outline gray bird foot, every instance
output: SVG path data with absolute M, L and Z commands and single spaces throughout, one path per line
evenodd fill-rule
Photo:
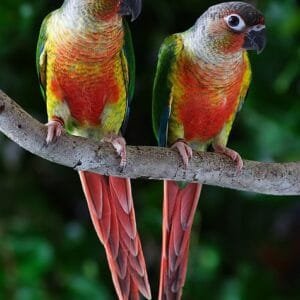
M 239 153 L 229 148 L 223 146 L 217 145 L 213 145 L 213 148 L 216 153 L 222 154 L 230 158 L 236 165 L 237 171 L 241 171 L 243 167 L 243 161 Z
M 114 148 L 117 153 L 120 157 L 121 158 L 120 167 L 123 168 L 126 166 L 127 161 L 126 146 L 126 142 L 124 138 L 115 134 L 110 134 L 102 139 L 101 141 L 104 142 L 110 143 Z
M 46 141 L 47 145 L 53 142 L 58 138 L 61 136 L 63 128 L 63 124 L 59 121 L 55 120 L 52 120 L 45 124 L 45 125 L 47 128 L 47 134 Z
M 185 142 L 182 140 L 178 140 L 178 141 L 174 143 L 171 147 L 171 149 L 176 149 L 179 153 L 181 157 L 184 164 L 184 166 L 187 170 L 187 168 L 191 159 L 193 155 L 193 151 L 191 147 Z

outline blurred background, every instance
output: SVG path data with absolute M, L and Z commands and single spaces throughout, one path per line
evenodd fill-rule
M 0 299 L 32 300 L 39 299 L 116 299 L 103 248 L 98 241 L 90 220 L 77 174 L 70 169 L 52 164 L 26 152 L 0 134 Z M 205 186 L 193 228 L 189 267 L 183 299 L 231 300 L 248 299 L 278 300 L 300 299 L 300 197 L 273 197 Z M 286 162 L 300 160 L 300 0 L 262 0 L 253 2 L 265 13 L 268 30 L 268 46 L 260 56 L 251 53 L 253 80 L 248 98 L 235 123 L 229 145 L 240 152 L 243 157 L 251 160 Z M 198 16 L 217 1 L 199 0 L 144 0 L 144 8 L 141 17 L 131 25 L 137 57 L 137 89 L 126 138 L 129 144 L 140 145 L 155 145 L 150 119 L 152 83 L 159 46 L 165 37 L 171 33 L 183 31 L 192 26 Z M 46 0 L 0 0 L 0 87 L 30 113 L 42 122 L 46 121 L 45 107 L 40 93 L 35 70 L 35 49 L 40 24 L 47 13 L 61 5 L 62 1 Z M 154 300 L 157 294 L 161 236 L 161 212 L 162 182 L 135 180 L 133 186 L 138 224 L 148 265 Z

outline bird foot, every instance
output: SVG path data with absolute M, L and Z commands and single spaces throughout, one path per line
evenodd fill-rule
M 225 155 L 231 159 L 236 165 L 237 171 L 241 171 L 243 167 L 243 161 L 239 153 L 229 148 L 218 145 L 213 145 L 213 148 L 215 152 L 221 154 Z
M 121 158 L 120 167 L 123 168 L 125 167 L 127 162 L 126 147 L 126 142 L 124 138 L 120 136 L 113 134 L 107 136 L 102 139 L 102 142 L 106 142 L 111 144 L 114 148 L 117 153 L 120 157 Z
M 63 125 L 61 121 L 53 120 L 45 124 L 45 125 L 47 128 L 47 132 L 46 143 L 49 144 L 53 142 L 62 135 Z
M 178 141 L 174 143 L 171 147 L 171 149 L 177 149 L 181 157 L 184 164 L 184 166 L 187 170 L 187 168 L 191 159 L 193 155 L 193 151 L 191 147 L 185 142 L 182 140 L 178 140 Z

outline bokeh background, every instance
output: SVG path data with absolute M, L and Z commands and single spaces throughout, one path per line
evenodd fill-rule
M 52 164 L 26 152 L 0 134 L 0 299 L 32 300 L 49 299 L 116 299 L 104 253 L 91 224 L 77 174 L 70 169 Z M 279 300 L 300 299 L 300 197 L 276 197 L 247 193 L 207 186 L 203 191 L 193 230 L 188 274 L 183 299 L 231 300 L 248 299 Z M 262 161 L 273 161 L 284 162 L 300 160 L 300 1 L 291 0 L 252 1 L 265 13 L 268 30 L 268 46 L 260 56 L 252 53 L 253 81 L 248 99 L 234 126 L 229 146 L 239 151 L 244 158 Z M 35 72 L 35 48 L 40 24 L 46 14 L 61 5 L 62 1 L 48 0 L 0 0 L 0 87 L 39 120 L 46 122 L 46 115 Z M 151 108 L 151 89 L 158 49 L 164 37 L 172 33 L 186 30 L 206 8 L 217 2 L 205 0 L 144 0 L 144 8 L 141 17 L 131 25 L 137 57 L 137 89 L 126 138 L 129 144 L 142 145 L 154 145 L 150 116 Z M 154 300 L 157 294 L 161 235 L 161 209 L 162 187 L 161 182 L 135 180 L 133 185 L 138 224 L 148 265 Z

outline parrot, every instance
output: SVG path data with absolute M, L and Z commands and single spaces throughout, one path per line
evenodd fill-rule
M 266 26 L 263 14 L 252 5 L 242 2 L 227 2 L 212 6 L 198 18 L 195 24 L 189 29 L 181 33 L 172 34 L 165 39 L 160 48 L 153 87 L 152 108 L 153 129 L 159 146 L 174 148 L 179 154 L 182 161 L 183 167 L 187 168 L 194 151 L 206 151 L 211 149 L 230 158 L 235 164 L 238 172 L 243 168 L 243 161 L 239 153 L 227 147 L 227 142 L 234 120 L 246 97 L 251 79 L 251 68 L 247 50 L 254 50 L 258 53 L 262 52 L 266 44 Z M 191 228 L 202 188 L 202 184 L 170 181 L 165 180 L 164 185 L 162 232 L 162 247 L 160 273 L 159 300 L 166 300 L 181 299 L 187 272 Z
M 142 0 L 65 0 L 60 8 L 50 13 L 42 22 L 36 52 L 36 63 L 39 81 L 46 104 L 48 120 L 46 141 L 47 145 L 54 142 L 61 136 L 63 130 L 70 134 L 104 142 L 110 143 L 120 158 L 120 165 L 122 169 L 126 164 L 126 142 L 122 135 L 125 129 L 134 92 L 135 78 L 135 60 L 131 34 L 125 16 L 130 15 L 133 22 L 140 14 L 142 7 Z M 104 246 L 116 293 L 119 299 L 140 299 L 140 295 L 151 300 L 151 294 L 143 251 L 137 228 L 130 179 L 102 175 L 80 170 L 79 174 L 92 222 L 99 239 Z

